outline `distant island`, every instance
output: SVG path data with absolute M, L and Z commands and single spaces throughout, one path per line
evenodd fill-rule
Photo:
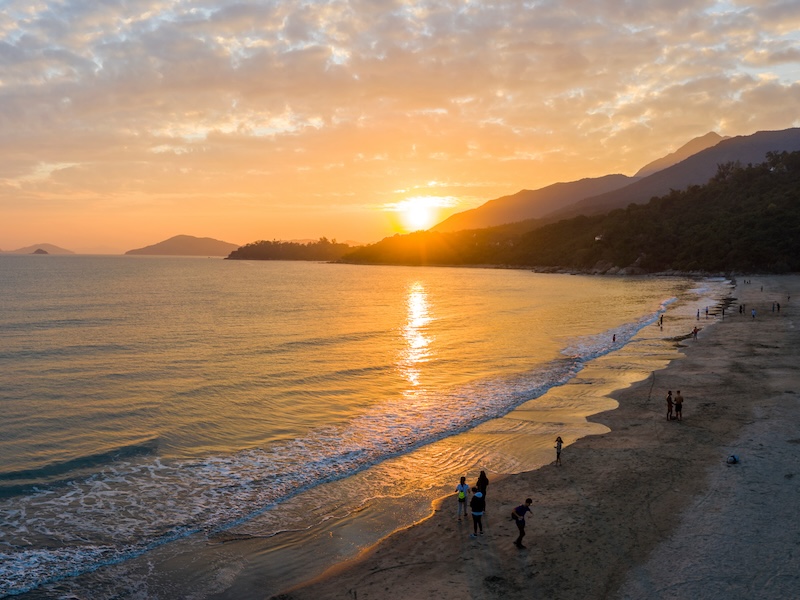
M 48 243 L 40 243 L 9 251 L 4 251 L 0 252 L 4 254 L 23 254 L 27 255 L 34 254 L 59 255 L 70 255 L 75 254 L 74 252 Z
M 161 242 L 141 248 L 127 251 L 124 255 L 179 256 L 204 256 L 225 257 L 238 248 L 239 245 L 206 237 L 202 238 L 186 235 L 178 235 Z

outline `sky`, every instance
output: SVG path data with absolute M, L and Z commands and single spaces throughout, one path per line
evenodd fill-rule
M 364 0 L 224 2 L 205 0 L 0 0 L 0 250 L 47 242 L 83 253 L 120 253 L 182 234 L 211 237 L 241 245 L 259 240 L 315 240 L 323 236 L 340 242 L 371 243 L 387 236 L 431 226 L 450 215 L 521 190 L 614 173 L 633 175 L 640 167 L 711 131 L 731 136 L 800 126 L 800 3 L 795 0 L 708 1 L 678 0 L 475 1 L 469 0 Z

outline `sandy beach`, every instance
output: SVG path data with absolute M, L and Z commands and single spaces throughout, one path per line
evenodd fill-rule
M 695 341 L 689 334 L 675 339 L 684 356 L 630 387 L 612 394 L 619 407 L 590 418 L 611 428 L 611 433 L 583 438 L 563 449 L 563 463 L 490 482 L 484 535 L 471 540 L 471 522 L 457 523 L 449 499 L 439 506 L 432 517 L 395 534 L 352 561 L 333 568 L 314 581 L 274 597 L 289 600 L 328 598 L 373 599 L 394 595 L 419 599 L 514 598 L 590 599 L 595 598 L 670 598 L 781 599 L 795 597 L 800 586 L 800 526 L 795 518 L 800 494 L 800 370 L 800 331 L 797 327 L 800 276 L 757 277 L 739 278 L 724 318 L 702 330 Z M 516 527 L 508 515 L 527 497 L 533 498 L 532 515 L 528 515 L 526 549 L 515 548 Z M 685 399 L 682 422 L 666 420 L 665 392 L 680 389 Z M 726 462 L 731 453 L 740 457 L 737 465 Z M 739 303 L 747 304 L 745 314 L 738 313 Z M 780 312 L 771 310 L 774 301 L 780 302 Z

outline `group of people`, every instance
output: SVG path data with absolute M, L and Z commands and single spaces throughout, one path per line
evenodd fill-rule
M 666 396 L 667 410 L 667 420 L 675 420 L 682 421 L 682 406 L 684 399 L 679 389 L 677 392 L 674 398 L 673 398 L 671 389 Z
M 482 517 L 485 511 L 486 503 L 485 497 L 489 481 L 485 471 L 481 471 L 475 485 L 471 488 L 466 482 L 466 477 L 461 477 L 460 482 L 456 488 L 456 493 L 458 502 L 457 507 L 457 511 L 458 520 L 461 521 L 462 515 L 467 518 L 467 498 L 471 491 L 473 495 L 469 502 L 470 509 L 472 514 L 473 524 L 473 533 L 470 537 L 477 537 L 478 533 L 483 534 Z
M 482 518 L 486 510 L 486 494 L 489 481 L 486 473 L 482 469 L 474 486 L 470 487 L 466 482 L 466 477 L 462 476 L 455 490 L 457 499 L 457 516 L 459 522 L 467 516 L 467 505 L 469 505 L 472 516 L 473 526 L 473 532 L 469 537 L 474 538 L 484 534 Z M 532 498 L 527 498 L 524 503 L 512 509 L 511 517 L 518 529 L 518 535 L 513 544 L 519 548 L 526 548 L 522 543 L 522 539 L 525 535 L 525 515 L 531 511 Z M 555 441 L 556 457 L 556 465 L 561 466 L 561 454 L 563 443 L 562 437 L 558 436 Z M 472 497 L 468 500 L 471 492 Z
M 469 501 L 473 523 L 473 532 L 469 537 L 474 538 L 484 533 L 482 519 L 486 509 L 486 492 L 489 481 L 485 471 L 481 471 L 476 484 L 470 488 L 466 481 L 466 477 L 462 476 L 456 490 L 458 513 L 458 520 L 462 521 L 462 514 L 466 519 L 467 513 L 467 497 L 472 491 L 472 497 Z M 525 534 L 525 515 L 531 511 L 530 506 L 532 502 L 532 498 L 527 498 L 524 503 L 512 509 L 511 517 L 515 522 L 519 533 L 513 544 L 519 548 L 525 548 L 521 541 Z M 560 442 L 557 452 L 560 458 Z

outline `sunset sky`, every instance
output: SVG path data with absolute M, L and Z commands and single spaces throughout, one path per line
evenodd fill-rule
M 730 136 L 800 126 L 800 4 L 795 0 L 708 1 L 672 0 L 523 1 L 365 0 L 226 2 L 206 0 L 0 0 L 0 250 L 47 242 L 79 252 L 119 253 L 184 233 L 242 244 L 258 240 L 335 238 L 339 241 L 373 242 L 394 233 L 419 228 L 502 195 L 607 173 L 634 174 L 641 166 L 710 131 Z

